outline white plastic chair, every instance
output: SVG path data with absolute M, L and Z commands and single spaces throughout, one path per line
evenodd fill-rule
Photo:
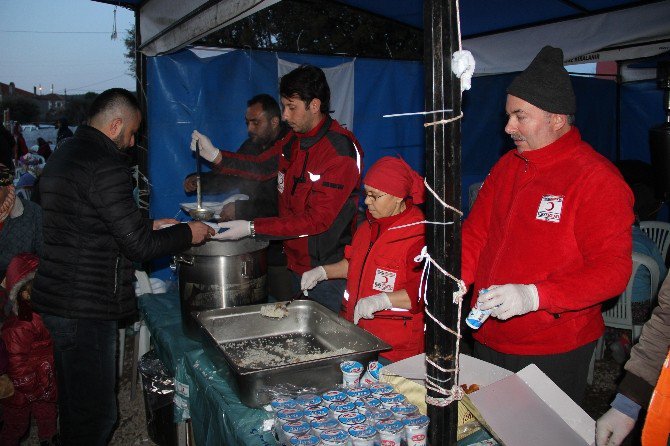
M 133 323 L 133 330 L 136 334 L 135 339 L 135 350 L 136 354 L 133 358 L 133 374 L 137 375 L 137 363 L 139 359 L 143 355 L 150 349 L 150 333 L 143 320 Z M 157 289 L 149 278 L 146 272 L 137 270 L 136 269 L 135 274 L 137 280 L 136 295 L 149 294 L 161 291 Z M 125 347 L 126 327 L 118 330 L 119 336 L 119 346 L 118 373 L 119 379 L 122 375 L 123 371 L 123 364 L 125 352 Z M 135 384 L 136 376 L 132 377 L 133 385 Z M 134 393 L 134 385 L 131 392 Z
M 655 242 L 659 249 L 664 260 L 667 260 L 667 255 L 670 244 L 670 223 L 657 221 L 640 221 L 640 228 L 649 238 Z
M 633 252 L 632 257 L 633 264 L 631 274 L 626 288 L 624 292 L 616 298 L 617 300 L 615 305 L 603 312 L 603 317 L 605 326 L 613 328 L 625 329 L 631 331 L 631 342 L 634 343 L 639 339 L 643 324 L 633 325 L 632 304 L 632 298 L 633 286 L 636 274 L 640 267 L 646 267 L 650 273 L 650 289 L 649 296 L 645 296 L 645 300 L 649 300 L 651 305 L 656 296 L 659 287 L 660 273 L 658 265 L 654 259 L 644 254 Z M 602 358 L 604 351 L 604 336 L 601 336 L 598 342 L 592 358 L 587 381 L 590 385 L 592 383 L 594 360 Z

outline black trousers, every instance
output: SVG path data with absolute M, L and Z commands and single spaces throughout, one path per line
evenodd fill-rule
M 533 363 L 579 405 L 583 402 L 587 381 L 589 365 L 596 345 L 595 341 L 565 353 L 549 355 L 516 355 L 500 353 L 476 341 L 473 355 L 477 358 L 504 368 L 515 373 Z

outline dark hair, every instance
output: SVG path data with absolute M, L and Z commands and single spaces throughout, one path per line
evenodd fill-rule
M 276 100 L 271 96 L 267 94 L 258 94 L 247 101 L 247 107 L 250 107 L 256 104 L 260 104 L 262 108 L 269 120 L 275 117 L 279 118 L 281 121 L 281 113 L 280 108 Z
M 320 111 L 325 114 L 329 114 L 330 104 L 330 90 L 324 72 L 318 67 L 311 65 L 302 65 L 288 73 L 281 78 L 280 85 L 280 95 L 286 98 L 290 98 L 296 95 L 307 105 L 316 98 L 321 101 Z
M 89 110 L 87 118 L 90 123 L 97 115 L 98 115 L 118 107 L 125 107 L 133 109 L 140 110 L 139 102 L 135 96 L 128 90 L 121 88 L 113 88 L 105 91 L 95 98 Z

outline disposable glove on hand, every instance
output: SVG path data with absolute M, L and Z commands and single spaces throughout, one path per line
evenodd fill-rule
M 383 292 L 381 293 L 363 298 L 358 301 L 354 310 L 354 324 L 357 324 L 361 318 L 369 319 L 373 319 L 376 312 L 393 308 L 388 295 Z
M 207 136 L 200 133 L 195 129 L 192 134 L 192 138 L 190 147 L 191 151 L 196 152 L 196 142 L 198 142 L 200 147 L 200 156 L 209 162 L 213 162 L 216 158 L 220 151 L 215 147 L 213 145 L 211 141 Z
M 596 425 L 596 446 L 619 446 L 633 429 L 635 425 L 636 421 L 618 410 L 614 408 L 610 408 L 606 413 L 597 420 Z
M 327 275 L 325 269 L 321 266 L 319 266 L 307 271 L 302 275 L 301 280 L 301 290 L 309 290 L 315 287 L 319 282 L 327 279 Z
M 223 232 L 220 232 L 211 237 L 212 239 L 219 240 L 237 240 L 251 235 L 250 222 L 246 220 L 234 220 L 232 221 L 218 223 L 218 227 L 224 230 Z
M 492 316 L 502 320 L 506 320 L 514 316 L 521 315 L 537 310 L 539 306 L 539 297 L 537 289 L 534 284 L 527 285 L 513 284 L 508 284 L 500 286 L 490 287 L 486 293 L 480 294 L 478 301 L 478 307 L 482 310 L 492 310 L 491 315 Z

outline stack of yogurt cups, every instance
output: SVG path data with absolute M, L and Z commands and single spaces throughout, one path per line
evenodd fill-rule
M 270 406 L 275 418 L 274 425 L 279 444 L 289 446 L 399 446 L 425 446 L 427 442 L 428 417 L 420 414 L 417 406 L 408 402 L 404 396 L 395 392 L 393 386 L 379 381 L 380 364 L 376 361 L 370 362 L 363 375 L 364 367 L 357 361 L 346 361 L 341 364 L 343 376 L 342 387 L 334 389 L 318 394 L 301 394 L 295 397 L 279 396 L 272 401 Z

